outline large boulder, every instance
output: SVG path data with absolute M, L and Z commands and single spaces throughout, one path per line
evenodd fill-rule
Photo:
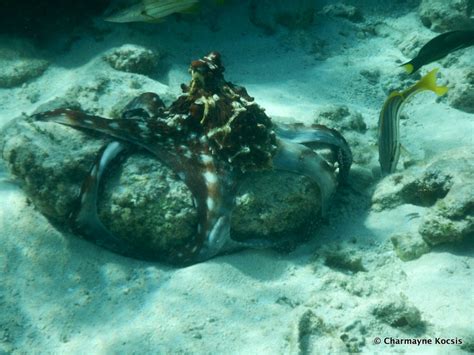
M 178 248 L 188 242 L 195 234 L 198 221 L 192 195 L 188 188 L 171 169 L 146 152 L 138 152 L 132 150 L 106 174 L 99 198 L 98 209 L 101 220 L 117 237 L 135 246 L 153 251 L 160 259 L 171 248 Z M 20 180 L 24 190 L 37 208 L 59 226 L 66 226 L 69 214 L 75 209 L 81 185 L 97 156 L 100 149 L 109 139 L 51 122 L 37 122 L 30 118 L 17 118 L 5 126 L 0 134 L 0 153 L 12 173 Z M 242 183 L 236 200 L 231 227 L 233 238 L 241 240 L 251 239 L 286 240 L 288 235 L 303 236 L 315 230 L 320 209 L 320 197 L 317 185 L 309 178 L 285 172 L 270 171 L 263 173 L 249 174 Z
M 394 174 L 384 179 L 377 187 L 373 196 L 373 210 L 391 209 L 404 204 L 409 204 L 424 207 L 419 217 L 418 230 L 411 233 L 393 235 L 391 239 L 398 256 L 403 260 L 412 260 L 429 251 L 431 247 L 441 244 L 460 242 L 474 236 L 474 151 L 471 146 L 452 150 L 433 158 L 425 168 L 413 167 L 400 174 Z
M 474 9 L 474 0 L 422 0 L 419 9 L 419 15 L 422 22 L 425 26 L 437 32 L 443 32 L 462 29 L 474 29 L 474 20 L 472 16 Z
M 40 52 L 36 49 L 32 43 L 24 39 L 18 38 L 9 38 L 2 36 L 0 39 L 0 88 L 7 88 L 19 86 L 29 81 L 42 75 L 49 65 L 48 61 L 44 59 Z

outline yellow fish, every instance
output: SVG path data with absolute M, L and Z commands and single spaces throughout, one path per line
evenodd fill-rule
M 175 13 L 182 13 L 191 12 L 196 7 L 200 0 L 141 0 L 136 3 L 124 8 L 113 11 L 109 16 L 105 18 L 105 21 L 120 23 L 137 22 L 147 22 L 151 23 L 160 22 L 165 17 Z
M 399 122 L 399 115 L 402 105 L 406 102 L 408 98 L 421 91 L 428 90 L 432 91 L 439 96 L 444 95 L 448 89 L 444 86 L 437 86 L 436 81 L 436 76 L 438 69 L 434 69 L 419 80 L 417 83 L 400 93 L 396 91 L 391 93 L 386 100 L 381 111 L 378 124 L 378 138 L 379 160 L 383 176 L 395 172 L 399 157 L 401 145 L 400 143 Z

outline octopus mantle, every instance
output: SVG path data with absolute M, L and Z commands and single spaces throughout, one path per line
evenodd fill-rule
M 132 100 L 124 109 L 119 119 L 111 119 L 90 115 L 78 110 L 59 109 L 34 115 L 35 120 L 50 121 L 88 131 L 99 132 L 114 139 L 100 150 L 88 176 L 83 183 L 77 205 L 70 215 L 71 228 L 86 238 L 115 252 L 138 258 L 154 259 L 153 255 L 148 255 L 113 235 L 102 223 L 97 212 L 97 197 L 102 178 L 110 165 L 121 153 L 133 146 L 144 148 L 173 170 L 188 187 L 193 195 L 199 221 L 195 235 L 183 246 L 170 251 L 166 260 L 176 264 L 188 264 L 208 259 L 220 253 L 244 247 L 271 247 L 275 244 L 267 240 L 238 241 L 231 238 L 230 221 L 236 192 L 244 176 L 249 172 L 271 170 L 283 170 L 309 177 L 319 186 L 323 213 L 338 183 L 346 178 L 352 162 L 351 151 L 343 137 L 336 131 L 323 126 L 301 127 L 276 126 L 244 88 L 225 81 L 220 55 L 215 51 L 200 59 L 192 62 L 189 70 L 192 77 L 189 85 L 182 85 L 183 94 L 167 108 L 157 94 L 145 93 Z M 336 164 L 330 164 L 310 148 L 314 144 L 327 146 L 335 156 Z

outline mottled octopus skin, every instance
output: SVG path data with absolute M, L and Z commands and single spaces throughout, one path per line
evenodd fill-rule
M 120 119 L 109 119 L 66 109 L 59 109 L 42 113 L 35 116 L 37 120 L 51 121 L 81 129 L 99 132 L 116 139 L 102 149 L 83 184 L 77 207 L 71 214 L 71 225 L 80 234 L 100 245 L 119 253 L 138 258 L 153 259 L 153 255 L 144 255 L 118 239 L 103 225 L 97 214 L 97 194 L 101 179 L 110 163 L 129 146 L 139 146 L 150 152 L 175 172 L 186 184 L 194 196 L 199 222 L 195 236 L 182 249 L 169 251 L 165 261 L 175 264 L 184 265 L 206 260 L 220 253 L 243 247 L 272 247 L 273 243 L 266 240 L 247 242 L 236 242 L 230 236 L 230 220 L 237 188 L 245 172 L 272 169 L 284 170 L 307 176 L 315 180 L 321 191 L 323 213 L 337 184 L 333 168 L 316 153 L 303 144 L 322 143 L 335 151 L 339 159 L 339 177 L 345 178 L 352 162 L 350 148 L 340 134 L 323 126 L 312 129 L 303 129 L 274 126 L 269 118 L 247 93 L 245 89 L 224 80 L 223 74 L 224 70 L 219 53 L 212 52 L 203 58 L 192 62 L 190 69 L 192 79 L 189 86 L 182 85 L 183 94 L 167 109 L 157 94 L 145 93 L 130 102 L 125 108 Z

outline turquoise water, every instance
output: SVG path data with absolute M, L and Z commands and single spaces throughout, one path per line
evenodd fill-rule
M 170 14 L 157 23 L 158 10 L 145 7 L 134 15 L 131 1 L 7 3 L 0 15 L 0 235 L 0 353 L 145 354 L 225 354 L 448 353 L 467 353 L 473 350 L 473 265 L 472 222 L 474 137 L 472 93 L 473 84 L 472 10 L 449 1 L 400 1 L 385 3 L 370 1 L 202 1 L 192 12 Z M 462 49 L 450 51 L 438 44 L 442 58 L 424 57 L 427 64 L 411 75 L 401 65 L 414 58 L 428 41 L 452 30 L 466 30 Z M 433 69 L 437 69 L 436 84 L 447 87 L 447 93 L 438 97 L 428 90 L 413 95 L 398 112 L 387 100 L 392 92 L 405 92 Z M 403 145 L 394 172 L 381 174 L 379 144 L 395 138 Z M 104 19 L 128 7 L 137 22 L 109 22 Z M 395 123 L 380 130 L 381 112 Z

